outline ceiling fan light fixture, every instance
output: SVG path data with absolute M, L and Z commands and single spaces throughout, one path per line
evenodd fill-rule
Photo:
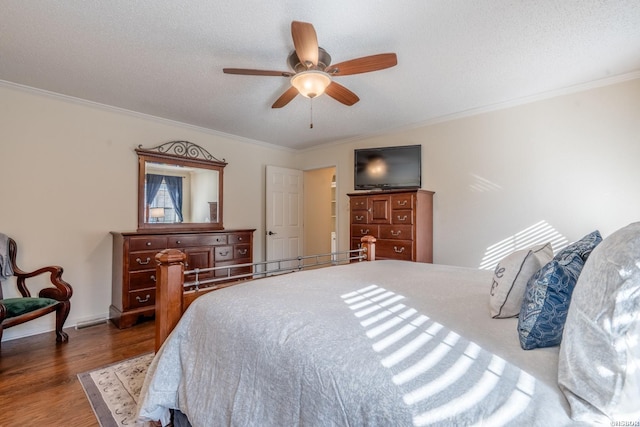
M 291 79 L 291 83 L 298 91 L 302 95 L 308 98 L 314 98 L 323 94 L 325 90 L 331 83 L 331 77 L 325 72 L 318 70 L 307 70 L 296 74 Z

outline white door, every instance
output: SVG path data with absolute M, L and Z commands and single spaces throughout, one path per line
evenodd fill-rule
M 303 172 L 298 170 L 266 165 L 266 172 L 266 261 L 296 257 L 303 255 Z M 290 267 L 298 264 L 294 262 L 282 267 Z M 269 265 L 271 270 L 275 265 Z

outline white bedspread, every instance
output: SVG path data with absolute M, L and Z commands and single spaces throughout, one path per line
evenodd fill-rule
M 460 425 L 538 425 L 547 427 L 571 424 L 566 401 L 557 386 L 558 349 L 520 350 L 516 327 L 518 319 L 491 319 L 487 301 L 492 273 L 473 269 L 398 261 L 374 261 L 301 272 L 249 282 L 207 294 L 194 302 L 154 359 L 143 387 L 139 409 L 141 418 L 168 421 L 170 407 L 184 411 L 193 426 L 383 426 Z

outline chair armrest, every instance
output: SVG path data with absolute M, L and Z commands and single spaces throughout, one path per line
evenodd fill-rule
M 17 278 L 17 286 L 22 295 L 26 297 L 31 296 L 31 295 L 26 285 L 26 279 L 32 277 L 47 273 L 50 273 L 50 282 L 56 287 L 51 287 L 43 288 L 39 293 L 39 297 L 51 298 L 60 301 L 68 301 L 71 297 L 73 292 L 72 288 L 67 282 L 62 279 L 63 268 L 58 266 L 48 266 L 36 270 L 32 272 L 14 271 L 14 274 Z
M 9 239 L 9 254 L 13 270 L 17 280 L 17 287 L 23 297 L 31 297 L 31 294 L 26 285 L 26 279 L 37 276 L 42 274 L 49 273 L 51 283 L 56 287 L 51 287 L 43 288 L 39 293 L 39 297 L 54 299 L 60 301 L 68 301 L 71 297 L 73 292 L 72 288 L 67 282 L 62 279 L 63 268 L 59 266 L 48 266 L 40 268 L 31 272 L 27 272 L 21 269 L 16 265 L 17 245 L 13 239 Z

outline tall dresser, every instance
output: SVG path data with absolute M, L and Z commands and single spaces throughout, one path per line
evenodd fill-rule
M 155 256 L 159 251 L 170 248 L 179 249 L 186 254 L 185 270 L 252 263 L 254 229 L 213 231 L 152 233 L 146 232 L 112 232 L 113 242 L 112 300 L 110 308 L 110 319 L 120 328 L 127 328 L 138 322 L 141 318 L 153 316 L 155 312 L 156 281 L 156 265 Z M 232 269 L 231 274 L 251 273 L 251 267 L 240 267 Z M 212 273 L 199 275 L 201 280 L 213 277 Z M 215 275 L 227 276 L 227 270 L 223 269 Z
M 433 263 L 433 192 L 425 190 L 417 189 L 415 190 L 394 190 L 347 194 L 350 198 L 350 227 L 351 249 L 359 249 L 361 236 L 370 235 L 376 237 L 376 259 L 394 259 Z

